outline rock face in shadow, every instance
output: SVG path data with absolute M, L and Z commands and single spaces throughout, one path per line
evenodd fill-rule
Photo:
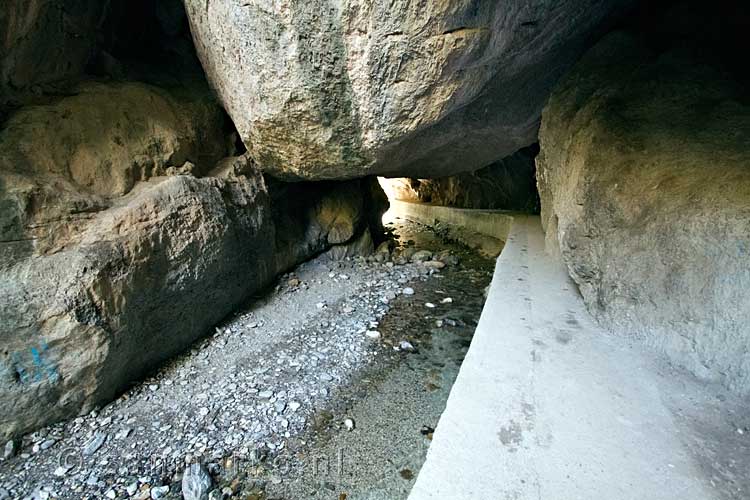
M 538 150 L 537 145 L 519 150 L 514 154 L 479 170 L 436 179 L 414 179 L 404 178 L 388 180 L 395 198 L 405 201 L 422 202 L 437 205 L 471 209 L 502 209 L 538 213 L 539 205 L 535 174 L 535 157 Z
M 172 92 L 140 84 L 99 84 L 81 87 L 79 93 L 51 105 L 25 108 L 12 115 L 0 135 L 0 427 L 0 438 L 21 434 L 52 422 L 86 412 L 112 399 L 120 391 L 206 333 L 251 294 L 267 286 L 278 272 L 334 246 L 352 244 L 370 234 L 370 210 L 374 199 L 367 179 L 306 188 L 303 204 L 283 198 L 273 201 L 261 172 L 246 155 L 219 160 L 230 151 L 220 108 L 204 94 L 181 90 Z M 295 212 L 273 210 L 274 204 L 295 206 Z
M 6 90 L 53 82 L 80 74 L 93 56 L 96 43 L 96 29 L 102 21 L 109 2 L 97 0 L 82 0 L 71 2 L 64 0 L 4 0 L 0 10 L 0 95 Z
M 272 199 L 273 216 L 276 226 L 276 268 L 280 271 L 286 270 L 298 263 L 333 246 L 339 247 L 329 255 L 334 259 L 368 254 L 374 251 L 374 242 L 382 233 L 382 214 L 388 209 L 388 201 L 374 177 L 350 181 L 328 181 L 312 183 L 294 183 L 270 182 L 269 189 Z
M 184 1 L 197 51 L 209 78 L 254 159 L 267 172 L 280 177 L 310 179 L 339 179 L 378 174 L 414 177 L 435 177 L 476 170 L 535 142 L 540 113 L 554 83 L 585 49 L 589 38 L 632 1 L 628 0 L 568 0 L 553 2 L 466 0 L 443 0 L 427 2 L 349 0 L 337 3 L 325 0 L 269 4 L 263 1 L 228 2 Z
M 670 357 L 672 361 L 707 379 L 718 380 L 740 393 L 750 393 L 750 251 L 750 109 L 745 88 L 683 49 L 654 54 L 629 35 L 615 32 L 590 51 L 558 85 L 544 111 L 540 135 L 541 152 L 537 160 L 543 222 L 550 246 L 559 246 L 562 257 L 593 315 L 616 332 L 643 338 Z

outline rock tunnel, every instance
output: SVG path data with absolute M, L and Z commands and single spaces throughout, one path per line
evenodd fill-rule
M 663 0 L 449 1 L 314 0 L 303 2 L 212 0 L 6 0 L 0 14 L 0 500 L 117 498 L 254 499 L 643 498 L 750 499 L 750 75 L 746 61 L 750 9 L 740 1 Z

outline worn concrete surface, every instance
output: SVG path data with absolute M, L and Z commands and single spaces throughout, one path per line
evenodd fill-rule
M 428 456 L 409 498 L 415 500 L 456 498 L 495 499 L 715 499 L 750 498 L 748 419 L 748 404 L 718 387 L 697 382 L 692 376 L 669 367 L 642 347 L 602 331 L 589 317 L 575 286 L 560 263 L 545 253 L 539 217 L 517 216 L 497 266 L 488 299 L 473 340 L 436 431 Z
M 446 231 L 451 239 L 457 240 L 489 257 L 497 257 L 503 249 L 504 241 L 509 231 L 513 220 L 512 213 L 495 210 L 462 209 L 402 201 L 390 199 L 390 208 L 384 218 L 403 218 L 430 226 L 441 225 Z

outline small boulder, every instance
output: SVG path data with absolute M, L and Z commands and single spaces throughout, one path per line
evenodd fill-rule
M 3 460 L 7 460 L 13 457 L 17 454 L 18 448 L 17 444 L 15 440 L 11 439 L 6 444 L 4 448 L 3 455 Z
M 184 472 L 182 480 L 182 493 L 185 500 L 207 500 L 209 492 L 211 489 L 213 482 L 206 468 L 201 463 L 193 463 Z
M 433 253 L 427 250 L 421 250 L 414 253 L 411 257 L 411 261 L 414 263 L 424 262 L 432 259 Z
M 107 439 L 107 434 L 103 432 L 97 431 L 94 435 L 85 445 L 83 450 L 83 454 L 88 456 L 92 455 L 98 451 Z

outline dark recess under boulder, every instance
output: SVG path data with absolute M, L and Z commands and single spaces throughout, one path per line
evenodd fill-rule
M 539 150 L 538 145 L 534 144 L 488 166 L 473 172 L 464 173 L 453 176 L 431 179 L 394 179 L 390 181 L 395 198 L 406 201 L 414 201 L 452 207 L 474 209 L 499 209 L 539 213 L 539 201 L 535 176 L 536 168 L 534 160 Z

